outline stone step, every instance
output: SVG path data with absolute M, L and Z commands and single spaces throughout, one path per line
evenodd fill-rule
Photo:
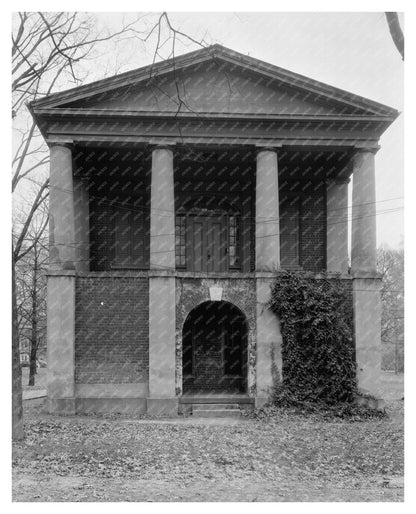
M 239 409 L 239 408 L 238 404 L 214 404 L 216 403 L 209 404 L 203 403 L 205 404 L 192 404 L 192 411 L 194 412 L 198 410 L 222 410 L 227 409 L 225 410 Z
M 250 397 L 245 394 L 221 394 L 205 395 L 197 394 L 193 395 L 189 394 L 184 394 L 180 399 L 181 404 L 213 404 L 211 403 L 220 404 L 247 404 L 254 405 L 254 398 Z
M 221 409 L 213 410 L 207 409 L 203 410 L 199 410 L 193 411 L 193 417 L 198 418 L 224 418 L 228 417 L 233 418 L 237 418 L 241 417 L 241 411 L 238 409 Z

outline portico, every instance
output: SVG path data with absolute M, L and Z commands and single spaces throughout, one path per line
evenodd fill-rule
M 342 274 L 346 288 L 352 288 L 358 386 L 365 392 L 377 395 L 380 364 L 380 280 L 376 274 L 375 155 L 379 136 L 398 114 L 393 109 L 299 76 L 216 45 L 176 59 L 175 67 L 186 85 L 189 104 L 199 104 L 199 111 L 176 112 L 163 95 L 151 101 L 146 68 L 47 97 L 31 105 L 32 112 L 50 147 L 50 269 L 48 281 L 48 399 L 51 412 L 105 411 L 109 410 L 175 414 L 183 392 L 184 373 L 201 373 L 193 381 L 200 385 L 206 369 L 238 388 L 258 406 L 265 403 L 282 372 L 281 339 L 278 319 L 266 307 L 274 275 L 283 269 Z M 236 319 L 192 335 L 184 324 L 189 314 L 205 303 L 210 313 L 219 312 L 215 302 L 225 302 Z M 158 88 L 168 93 L 172 87 L 172 62 L 158 63 Z M 353 177 L 351 274 L 348 259 L 348 182 Z M 208 104 L 201 76 L 210 79 L 216 90 Z M 184 368 L 183 333 L 188 339 L 187 354 L 195 364 Z

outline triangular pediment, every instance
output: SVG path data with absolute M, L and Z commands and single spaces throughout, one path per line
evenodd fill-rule
M 160 77 L 146 83 L 135 84 L 66 104 L 64 107 L 143 112 L 160 112 L 175 113 L 180 108 L 180 112 L 233 114 L 296 115 L 363 114 L 364 110 L 332 101 L 326 101 L 315 94 L 297 90 L 286 85 L 232 66 L 220 66 L 211 60 L 181 72 Z
M 297 116 L 317 116 L 336 115 L 349 117 L 355 115 L 396 117 L 397 113 L 394 109 L 324 84 L 227 49 L 218 45 L 210 47 L 160 63 L 49 96 L 32 103 L 31 109 L 56 108 L 136 113 L 167 112 L 225 114 Z

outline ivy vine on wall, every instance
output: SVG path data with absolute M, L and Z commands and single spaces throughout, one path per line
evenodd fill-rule
M 274 402 L 279 405 L 292 406 L 310 402 L 331 405 L 341 402 L 353 402 L 356 389 L 356 370 L 353 337 L 352 314 L 352 300 L 348 282 L 339 278 L 322 274 L 318 278 L 312 273 L 279 272 L 272 287 L 272 292 L 269 307 L 280 319 L 282 336 L 282 357 L 283 363 L 282 372 L 283 378 L 281 383 L 276 384 Z

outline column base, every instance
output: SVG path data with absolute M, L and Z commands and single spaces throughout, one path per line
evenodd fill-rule
M 49 414 L 70 415 L 76 415 L 76 402 L 75 398 L 47 398 L 47 411 Z
M 178 415 L 178 398 L 174 397 L 164 397 L 160 398 L 147 398 L 147 414 L 151 415 L 162 416 L 169 416 L 169 417 Z
M 254 405 L 255 409 L 259 409 L 266 405 L 269 401 L 269 398 L 264 396 L 256 396 L 255 399 Z
M 384 400 L 380 398 L 376 398 L 368 394 L 369 393 L 359 391 L 355 398 L 355 401 L 358 406 L 363 406 L 370 409 L 379 411 L 384 412 L 386 404 Z
M 273 393 L 275 387 L 281 382 L 282 372 L 282 339 L 279 319 L 271 310 L 265 307 L 271 296 L 271 289 L 274 279 L 264 278 L 257 278 L 256 283 L 256 300 L 257 304 L 256 309 L 257 342 L 256 353 L 256 384 L 257 398 L 269 399 Z
M 76 405 L 76 410 L 77 414 L 114 414 L 137 415 L 146 414 L 146 398 L 110 397 L 105 398 L 101 397 L 90 397 L 88 398 L 77 398 Z
M 380 386 L 381 372 L 381 303 L 380 292 L 381 280 L 378 278 L 353 278 L 353 297 L 355 344 L 357 369 L 357 384 L 360 395 L 369 396 L 376 398 L 381 396 Z

